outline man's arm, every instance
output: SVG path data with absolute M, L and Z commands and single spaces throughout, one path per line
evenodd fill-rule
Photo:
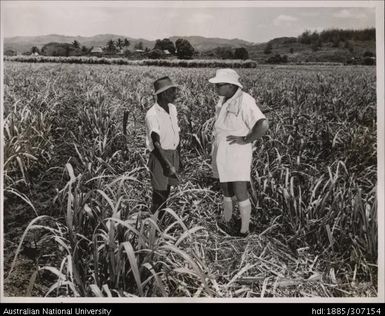
M 267 131 L 269 127 L 269 124 L 267 119 L 262 119 L 258 121 L 257 121 L 253 127 L 251 132 L 249 134 L 244 137 L 244 141 L 247 143 L 253 142 L 263 136 Z
M 227 136 L 227 142 L 228 140 L 230 144 L 238 143 L 236 144 L 245 144 L 253 142 L 264 135 L 268 129 L 269 128 L 269 124 L 267 119 L 259 119 L 254 125 L 250 133 L 246 135 L 242 136 L 237 136 L 231 135 Z

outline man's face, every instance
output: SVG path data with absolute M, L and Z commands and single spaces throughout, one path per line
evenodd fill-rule
M 232 91 L 232 85 L 228 83 L 216 83 L 215 85 L 215 89 L 216 93 L 220 96 L 225 96 L 225 97 L 229 95 Z
M 163 92 L 162 96 L 167 103 L 173 103 L 175 101 L 177 94 L 176 88 L 174 87 Z

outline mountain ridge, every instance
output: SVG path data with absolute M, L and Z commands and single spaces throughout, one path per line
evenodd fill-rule
M 73 36 L 57 34 L 51 34 L 35 36 L 24 36 L 4 37 L 4 49 L 11 49 L 22 52 L 29 51 L 34 46 L 38 47 L 39 49 L 46 44 L 51 42 L 66 43 L 71 43 L 75 40 L 79 42 L 80 44 L 88 47 L 95 46 L 105 46 L 109 40 L 117 40 L 118 38 L 125 39 L 125 38 L 130 41 L 130 46 L 136 45 L 137 43 L 142 42 L 144 48 L 148 47 L 150 50 L 155 46 L 155 40 L 148 40 L 144 38 L 136 38 L 115 34 L 105 33 L 107 34 L 97 34 L 93 36 L 81 36 L 79 35 Z M 210 50 L 216 47 L 221 47 L 226 46 L 235 47 L 250 46 L 256 44 L 251 42 L 236 38 L 232 39 L 228 39 L 215 37 L 191 36 L 172 36 L 168 38 L 174 42 L 179 38 L 187 39 L 191 43 L 193 47 L 199 51 L 203 51 Z

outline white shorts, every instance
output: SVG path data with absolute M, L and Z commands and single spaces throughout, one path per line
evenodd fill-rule
M 212 164 L 213 176 L 223 183 L 223 182 L 250 181 L 252 157 L 252 144 L 246 144 L 242 145 L 236 144 L 230 144 L 224 140 L 218 143 L 214 142 L 212 150 Z

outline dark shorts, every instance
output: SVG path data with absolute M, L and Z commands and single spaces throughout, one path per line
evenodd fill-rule
M 173 186 L 178 184 L 178 180 L 174 177 L 170 177 L 166 175 L 166 169 L 163 165 L 154 150 L 150 154 L 148 165 L 150 171 L 151 179 L 151 184 L 154 190 L 159 190 L 163 191 L 167 190 L 169 186 Z M 174 166 L 178 173 L 179 167 L 179 156 L 177 150 L 163 150 L 164 153 L 169 162 Z

